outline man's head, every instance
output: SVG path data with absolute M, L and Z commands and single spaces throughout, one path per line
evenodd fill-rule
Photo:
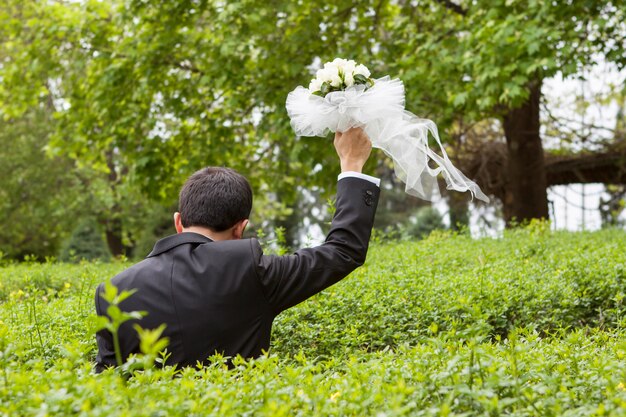
M 174 215 L 177 232 L 207 229 L 215 236 L 219 235 L 225 238 L 240 238 L 247 224 L 252 205 L 252 191 L 247 179 L 232 169 L 219 167 L 207 167 L 196 172 L 186 181 L 181 190 L 179 197 L 179 212 Z

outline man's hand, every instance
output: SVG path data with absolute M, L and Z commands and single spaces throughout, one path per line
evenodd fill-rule
M 341 168 L 342 172 L 351 171 L 360 173 L 371 152 L 372 145 L 368 136 L 361 128 L 352 128 L 347 131 L 342 133 L 336 131 L 334 145 L 340 160 Z

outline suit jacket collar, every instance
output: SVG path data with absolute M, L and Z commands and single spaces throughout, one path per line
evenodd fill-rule
M 151 257 L 159 255 L 176 247 L 183 244 L 196 243 L 200 244 L 205 243 L 213 242 L 213 240 L 203 235 L 192 232 L 184 232 L 178 234 L 172 235 L 164 238 L 157 241 L 153 249 L 146 257 Z

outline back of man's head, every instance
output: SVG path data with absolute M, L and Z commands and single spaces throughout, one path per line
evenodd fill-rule
M 181 190 L 179 197 L 179 210 L 183 227 L 201 226 L 219 232 L 229 229 L 239 221 L 249 217 L 252 205 L 252 190 L 246 178 L 232 169 L 220 167 L 208 167 L 195 172 L 185 183 Z

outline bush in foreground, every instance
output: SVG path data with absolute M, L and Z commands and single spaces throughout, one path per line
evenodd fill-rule
M 317 415 L 626 415 L 626 337 L 623 305 L 625 268 L 626 233 L 613 230 L 590 233 L 551 233 L 540 226 L 505 233 L 502 239 L 473 240 L 463 235 L 436 234 L 421 242 L 373 245 L 365 266 L 336 286 L 282 314 L 275 322 L 272 353 L 255 361 L 242 361 L 231 371 L 216 360 L 215 365 L 198 370 L 185 370 L 173 379 L 174 369 L 150 369 L 127 380 L 113 369 L 100 376 L 91 372 L 95 352 L 93 300 L 94 286 L 128 266 L 124 263 L 40 264 L 9 265 L 0 270 L 0 415 Z

